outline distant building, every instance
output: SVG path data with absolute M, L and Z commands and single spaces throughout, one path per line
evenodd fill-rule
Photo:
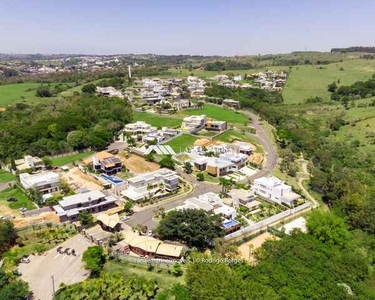
M 116 90 L 114 87 L 96 87 L 96 93 L 99 95 L 110 97 L 117 97 L 122 98 L 124 97 L 121 91 Z
M 180 179 L 177 172 L 163 168 L 152 172 L 145 173 L 128 179 L 128 188 L 120 193 L 123 195 L 123 196 L 133 201 L 141 201 L 145 200 L 149 196 L 154 196 L 158 194 L 162 195 L 166 192 L 171 192 L 177 190 L 179 186 Z
M 210 175 L 215 176 L 223 176 L 229 173 L 235 169 L 233 163 L 227 160 L 213 157 L 207 157 L 203 156 L 201 157 L 197 157 L 197 158 L 193 160 L 194 167 L 199 171 L 207 171 Z
M 60 177 L 59 175 L 53 172 L 47 171 L 49 172 L 44 172 L 35 174 L 21 173 L 19 177 L 21 185 L 26 189 L 34 188 L 38 191 L 43 194 L 47 194 L 52 193 L 59 191 Z
M 195 115 L 194 115 L 187 117 L 183 118 L 183 120 L 182 127 L 186 129 L 191 129 L 203 127 L 206 125 L 207 119 L 205 115 L 199 115 L 201 116 Z
M 114 174 L 122 170 L 122 164 L 123 166 L 121 159 L 117 156 L 112 154 L 105 151 L 102 151 L 85 160 L 84 162 L 86 165 L 91 164 L 93 165 L 93 169 L 96 171 L 104 173 L 108 175 Z
M 301 196 L 293 192 L 291 186 L 287 185 L 279 179 L 273 176 L 269 177 L 262 177 L 254 180 L 254 184 L 253 184 L 252 188 L 258 195 L 276 202 L 277 203 L 281 204 L 283 203 L 289 206 L 294 206 L 300 198 Z
M 66 197 L 65 196 L 61 202 L 60 200 L 58 205 L 53 206 L 53 208 L 59 217 L 61 222 L 70 221 L 77 221 L 79 215 L 81 211 L 86 210 L 91 213 L 96 213 L 107 210 L 116 206 L 117 198 L 111 195 L 109 196 L 98 190 L 95 190 Z
M 225 99 L 224 101 L 223 99 L 223 104 L 228 106 L 230 107 L 234 107 L 239 108 L 240 106 L 240 102 L 232 99 Z
M 206 130 L 219 131 L 223 131 L 227 129 L 227 122 L 225 121 L 221 121 L 215 120 L 211 118 L 207 118 L 206 125 L 205 123 L 205 128 Z
M 29 155 L 28 155 L 21 159 L 15 160 L 16 169 L 19 171 L 27 169 L 40 169 L 44 168 L 44 165 L 42 161 L 43 160 L 38 157 L 33 157 Z
M 103 230 L 104 230 L 112 232 L 120 231 L 121 229 L 121 225 L 119 216 L 117 213 L 112 215 L 109 215 L 104 213 L 100 213 L 100 214 L 96 216 L 96 218 L 99 222 Z

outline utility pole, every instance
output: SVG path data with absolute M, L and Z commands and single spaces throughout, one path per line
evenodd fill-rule
M 55 294 L 55 286 L 54 275 L 52 275 L 51 278 L 52 281 L 53 295 Z

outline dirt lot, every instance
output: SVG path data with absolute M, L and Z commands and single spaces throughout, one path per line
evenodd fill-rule
M 254 152 L 252 155 L 250 155 L 248 160 L 251 162 L 255 163 L 259 165 L 263 162 L 264 157 L 263 154 Z
M 250 262 L 254 262 L 255 261 L 254 257 L 249 255 L 250 249 L 249 245 L 253 245 L 252 250 L 252 252 L 261 247 L 264 242 L 269 239 L 279 240 L 279 238 L 275 236 L 268 232 L 266 232 L 245 243 L 241 244 L 238 248 L 240 252 L 242 258 Z
M 146 161 L 145 159 L 137 155 L 133 154 L 127 158 L 121 157 L 121 159 L 126 167 L 128 169 L 132 171 L 137 174 L 141 173 L 154 171 L 159 169 L 160 168 L 158 164 L 151 162 Z
M 13 225 L 14 223 L 15 228 L 20 228 L 43 222 L 47 223 L 51 222 L 52 223 L 60 223 L 59 218 L 55 213 L 51 212 L 44 212 L 46 213 L 42 213 L 38 216 L 32 217 L 16 218 L 12 220 Z
M 0 215 L 3 216 L 10 216 L 12 215 L 16 217 L 22 217 L 22 216 L 18 210 L 14 210 L 10 208 L 9 207 L 6 203 L 4 203 L 0 202 Z
M 90 190 L 103 190 L 103 186 L 101 185 L 99 181 L 84 173 L 76 167 L 71 169 L 67 172 L 61 172 L 61 175 L 74 190 L 77 190 L 84 187 Z
M 76 283 L 85 280 L 90 273 L 84 269 L 81 259 L 83 253 L 91 244 L 80 234 L 60 244 L 64 248 L 76 249 L 76 256 L 64 254 L 60 254 L 56 251 L 57 247 L 47 252 L 40 256 L 29 256 L 30 264 L 25 264 L 21 263 L 19 266 L 19 271 L 23 274 L 22 279 L 29 283 L 30 287 L 34 294 L 34 299 L 39 300 L 51 300 L 53 297 L 53 283 L 56 290 L 57 290 L 61 283 L 70 284 Z

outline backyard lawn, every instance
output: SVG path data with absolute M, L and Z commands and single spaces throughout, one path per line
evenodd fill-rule
M 16 179 L 16 176 L 11 173 L 0 169 L 0 183 L 4 183 L 12 181 Z
M 36 208 L 34 205 L 24 193 L 17 187 L 10 187 L 0 192 L 0 202 L 3 204 L 7 204 L 8 207 L 14 210 L 16 210 L 22 207 L 24 207 L 30 210 Z M 7 199 L 13 197 L 18 199 L 18 201 L 14 202 L 8 202 Z
M 172 128 L 180 127 L 182 123 L 182 120 L 173 116 L 163 116 L 156 114 L 152 114 L 144 112 L 134 111 L 133 114 L 133 118 L 134 122 L 139 121 L 143 121 L 153 126 L 158 127 L 162 127 L 164 126 Z
M 84 152 L 72 155 L 61 157 L 56 158 L 52 158 L 52 160 L 53 166 L 57 166 L 58 167 L 68 164 L 75 162 L 73 161 L 78 161 L 87 157 L 93 154 L 95 152 L 93 151 L 86 151 Z
M 214 118 L 214 119 L 222 121 L 226 121 L 229 123 L 241 123 L 241 124 L 245 123 L 249 123 L 249 121 L 247 117 L 241 113 L 237 112 L 233 110 L 225 109 L 222 107 L 214 105 L 209 104 L 205 104 L 203 108 L 201 109 L 184 110 L 179 113 L 181 115 L 205 115 L 208 117 Z
M 197 138 L 188 134 L 184 134 L 174 139 L 167 143 L 166 144 L 166 145 L 170 145 L 176 153 L 182 152 L 186 150 L 186 148 L 191 147 L 192 147 Z

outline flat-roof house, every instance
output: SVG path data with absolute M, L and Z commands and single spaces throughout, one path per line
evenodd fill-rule
M 193 160 L 194 167 L 199 171 L 206 171 L 213 176 L 222 176 L 227 174 L 233 170 L 234 164 L 231 162 L 227 160 L 219 158 L 209 157 L 201 156 L 203 157 L 198 157 Z
M 187 117 L 183 118 L 183 120 L 182 127 L 186 129 L 192 129 L 202 127 L 206 125 L 207 119 L 205 115 L 199 115 L 201 116 L 195 115 L 194 115 Z
M 95 171 L 102 172 L 108 175 L 114 174 L 122 170 L 122 164 L 123 166 L 121 159 L 117 156 L 105 151 L 104 151 L 97 153 L 90 158 L 87 159 L 83 162 L 86 164 L 93 164 L 93 167 Z
M 223 104 L 228 106 L 231 107 L 238 107 L 236 108 L 240 107 L 240 102 L 232 99 L 224 99 L 223 102 Z
M 193 197 L 186 200 L 183 205 L 177 207 L 176 210 L 191 209 L 201 209 L 207 212 L 211 212 L 216 215 L 220 215 L 227 219 L 237 218 L 237 213 L 235 208 L 224 204 L 222 199 L 220 198 L 218 194 L 212 192 L 208 192 L 210 193 L 203 194 L 198 197 Z
M 239 169 L 245 166 L 248 159 L 248 156 L 245 154 L 240 153 L 226 152 L 227 153 L 220 154 L 219 157 L 221 159 L 229 161 L 235 165 L 237 169 Z
M 207 123 L 206 121 L 205 128 L 206 130 L 219 131 L 223 131 L 227 129 L 227 122 L 225 121 L 221 121 L 215 120 L 211 118 L 207 118 Z
M 99 95 L 110 97 L 116 97 L 123 98 L 123 93 L 122 95 L 121 91 L 116 90 L 114 87 L 108 86 L 110 87 L 96 87 L 96 93 Z
M 45 172 L 43 172 L 35 174 L 21 173 L 20 176 L 20 182 L 22 186 L 26 189 L 34 188 L 38 191 L 43 194 L 47 194 L 59 191 L 60 177 L 59 175 L 53 172 L 49 171 Z
M 291 186 L 287 185 L 279 179 L 273 176 L 269 177 L 262 177 L 254 180 L 254 184 L 253 184 L 252 188 L 258 195 L 276 202 L 280 204 L 283 203 L 289 205 L 287 206 L 292 206 L 296 204 L 296 202 L 300 199 L 300 195 L 297 194 L 292 191 Z
M 128 188 L 120 193 L 123 195 L 123 196 L 133 201 L 142 201 L 146 199 L 150 195 L 155 195 L 159 193 L 163 189 L 167 192 L 171 192 L 177 190 L 179 186 L 180 179 L 176 172 L 165 168 L 163 168 L 152 172 L 148 172 L 128 179 Z
M 117 198 L 111 195 L 107 196 L 102 192 L 98 190 L 91 191 L 74 195 L 65 197 L 60 201 L 58 205 L 53 206 L 53 208 L 59 217 L 61 222 L 70 221 L 77 221 L 80 211 L 86 210 L 92 213 L 97 213 L 102 211 L 107 210 L 116 206 Z
M 144 135 L 152 133 L 157 132 L 157 128 L 146 123 L 147 122 L 141 121 L 136 121 L 138 122 L 127 124 L 125 125 L 124 130 L 126 133 L 130 133 L 132 135 Z
M 16 169 L 19 171 L 31 168 L 34 169 L 40 169 L 44 168 L 44 165 L 42 161 L 43 160 L 38 157 L 33 157 L 29 155 L 28 155 L 21 159 L 15 160 Z

